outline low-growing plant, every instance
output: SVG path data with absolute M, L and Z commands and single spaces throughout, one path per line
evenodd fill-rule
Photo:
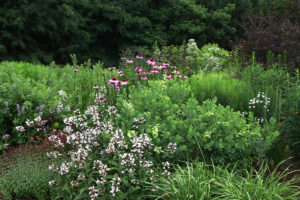
M 161 199 L 174 199 L 178 200 L 183 199 L 231 199 L 236 199 L 240 200 L 247 199 L 258 199 L 277 200 L 281 199 L 294 200 L 298 199 L 300 193 L 299 190 L 300 177 L 294 177 L 288 180 L 288 176 L 292 175 L 294 172 L 288 169 L 278 170 L 282 163 L 278 164 L 274 170 L 270 170 L 268 165 L 262 164 L 257 171 L 253 167 L 248 170 L 243 170 L 231 169 L 219 167 L 202 163 L 193 163 L 183 167 L 178 166 L 175 171 L 171 174 L 170 178 L 161 177 L 155 185 L 158 189 L 159 195 L 151 195 Z
M 8 200 L 17 199 L 38 199 L 42 200 L 51 199 L 53 193 L 51 187 L 49 187 L 48 182 L 52 180 L 54 176 L 54 174 L 48 170 L 49 164 L 54 162 L 58 164 L 60 161 L 51 160 L 45 157 L 45 155 L 41 155 L 42 151 L 44 153 L 43 149 L 39 149 L 39 153 L 27 149 L 20 153 L 14 152 L 19 154 L 17 158 L 15 154 L 14 157 L 8 155 L 7 157 L 10 158 L 9 162 L 2 156 L 1 160 L 6 162 L 8 162 L 4 164 L 0 162 L 1 169 L 0 174 L 0 194 L 4 195 Z

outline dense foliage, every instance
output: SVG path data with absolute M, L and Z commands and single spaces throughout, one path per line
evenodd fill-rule
M 18 0 L 14 1 L 5 1 L 0 9 L 1 22 L 0 43 L 1 60 L 16 60 L 48 63 L 54 60 L 58 63 L 67 63 L 70 53 L 76 53 L 80 61 L 90 58 L 94 61 L 101 60 L 107 65 L 116 63 L 121 50 L 134 45 L 151 45 L 156 41 L 162 44 L 178 44 L 190 38 L 195 38 L 200 47 L 209 42 L 216 42 L 226 47 L 228 39 L 241 36 L 241 29 L 238 23 L 242 21 L 242 13 L 248 8 L 255 7 L 256 3 L 249 0 L 240 1 L 236 0 L 217 1 L 195 0 L 165 0 L 161 1 L 151 0 L 126 0 L 122 1 L 112 0 L 95 1 L 91 0 L 83 1 L 77 0 L 73 1 L 65 0 L 47 0 L 42 2 Z

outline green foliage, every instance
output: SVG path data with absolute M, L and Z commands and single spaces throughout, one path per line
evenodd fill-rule
M 235 79 L 225 73 L 211 73 L 207 74 L 201 74 L 193 76 L 190 80 L 190 85 L 193 93 L 196 99 L 200 102 L 217 97 L 217 102 L 225 106 L 229 106 L 236 111 L 242 111 L 240 112 L 248 111 L 248 106 L 249 100 L 256 94 L 252 91 L 250 86 L 241 80 Z
M 212 159 L 216 164 L 231 163 L 238 161 L 246 165 L 262 156 L 263 158 L 278 135 L 278 131 L 273 128 L 274 122 L 270 125 L 267 125 L 262 129 L 250 114 L 248 121 L 252 123 L 246 123 L 246 119 L 238 112 L 233 112 L 231 108 L 216 105 L 216 100 L 207 100 L 200 106 L 198 102 L 193 98 L 191 98 L 190 88 L 184 81 L 179 88 L 179 82 L 169 80 L 165 81 L 149 82 L 149 87 L 140 86 L 137 88 L 132 88 L 130 92 L 130 100 L 124 97 L 118 101 L 117 107 L 120 111 L 120 118 L 126 120 L 120 121 L 123 131 L 131 131 L 135 116 L 146 118 L 146 123 L 137 128 L 142 131 L 153 137 L 155 145 L 159 147 L 170 142 L 174 142 L 178 144 L 178 154 L 177 159 L 185 160 L 189 157 L 194 158 L 202 158 L 208 161 Z M 153 134 L 153 129 L 156 129 L 155 134 Z
M 48 182 L 52 180 L 54 177 L 53 173 L 48 170 L 49 163 L 53 163 L 53 160 L 46 159 L 44 154 L 39 157 L 37 153 L 33 154 L 27 151 L 24 152 L 22 152 L 22 156 L 20 156 L 11 163 L 6 163 L 5 168 L 1 169 L 0 174 L 0 193 L 8 199 L 24 199 L 22 198 L 31 199 L 40 199 L 42 200 L 49 199 L 52 194 L 52 190 L 49 186 Z M 0 163 L 2 167 L 3 167 L 3 163 Z
M 116 0 L 107 0 L 97 1 L 89 0 L 83 1 L 77 0 L 73 1 L 65 0 L 59 1 L 47 0 L 42 3 L 38 2 L 30 2 L 19 0 L 12 2 L 5 2 L 0 9 L 1 22 L 0 29 L 3 30 L 0 35 L 0 42 L 1 60 L 20 60 L 24 61 L 50 63 L 53 59 L 58 63 L 65 63 L 69 61 L 68 55 L 72 53 L 76 53 L 80 62 L 84 61 L 91 57 L 93 62 L 100 60 L 104 61 L 107 65 L 116 64 L 120 51 L 134 45 L 152 45 L 155 41 L 166 44 L 176 43 L 177 44 L 181 43 L 184 39 L 195 38 L 200 46 L 209 42 L 216 42 L 226 46 L 224 38 L 233 36 L 237 24 L 231 24 L 231 15 L 235 8 L 234 4 L 229 1 L 224 4 L 214 7 L 207 8 L 200 2 L 193 0 L 181 0 L 177 1 L 169 0 L 158 1 L 150 0 L 125 0 L 121 2 Z
M 295 157 L 296 161 L 300 156 L 300 138 L 299 134 L 300 130 L 300 90 L 299 83 L 300 85 L 299 72 L 298 70 L 296 73 L 295 79 L 292 83 L 292 87 L 289 88 L 286 92 L 286 96 L 284 100 L 284 102 L 282 106 L 283 114 L 282 119 L 283 121 L 282 132 L 285 138 L 285 141 L 289 148 L 291 155 Z
M 95 95 L 96 91 L 91 87 L 95 85 L 104 85 L 102 74 L 108 76 L 112 76 L 110 72 L 103 70 L 101 62 L 92 66 L 88 62 L 76 67 L 80 70 L 75 73 L 73 67 L 68 65 L 63 68 L 53 65 L 49 67 L 41 65 L 35 65 L 22 62 L 2 62 L 0 65 L 0 123 L 1 137 L 6 134 L 10 134 L 10 138 L 9 142 L 0 140 L 0 149 L 2 149 L 4 144 L 14 145 L 30 141 L 28 136 L 40 136 L 34 131 L 29 131 L 25 133 L 20 133 L 15 130 L 15 126 L 24 126 L 27 119 L 32 120 L 41 115 L 42 119 L 46 120 L 50 117 L 55 121 L 62 121 L 67 113 L 51 113 L 48 109 L 56 110 L 59 104 L 69 105 L 71 110 L 78 109 L 84 109 L 89 103 Z M 62 90 L 70 94 L 63 102 L 58 92 Z
M 289 180 L 285 179 L 293 173 L 286 169 L 281 171 L 277 168 L 283 164 L 281 162 L 274 170 L 270 170 L 267 164 L 262 164 L 258 171 L 252 168 L 249 171 L 245 170 L 241 172 L 235 169 L 231 170 L 215 166 L 214 165 L 210 166 L 203 163 L 196 163 L 194 164 L 187 164 L 186 168 L 178 166 L 174 173 L 173 172 L 170 179 L 162 178 L 160 180 L 156 185 L 159 189 L 160 194 L 157 199 L 173 199 L 177 200 L 184 199 L 235 199 L 241 200 L 246 199 L 254 199 L 281 200 L 279 199 L 296 200 L 299 196 L 299 186 L 295 185 L 300 182 L 299 177 L 295 177 Z

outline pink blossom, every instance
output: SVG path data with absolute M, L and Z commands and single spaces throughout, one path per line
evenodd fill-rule
M 178 74 L 180 74 L 179 69 L 178 71 L 177 69 L 173 71 L 173 73 Z
M 116 67 L 112 66 L 107 69 L 110 70 L 116 69 Z
M 122 80 L 120 83 L 122 86 L 129 84 L 128 83 L 127 79 Z
M 171 65 L 166 62 L 165 62 L 161 65 L 165 66 L 169 66 Z
M 149 78 L 145 77 L 141 77 L 141 80 L 147 80 Z
M 101 98 L 97 101 L 101 103 L 108 101 L 106 100 L 108 99 Z
M 136 55 L 136 58 L 139 59 L 143 59 L 143 57 L 138 55 Z
M 155 59 L 149 59 L 151 60 L 147 60 L 146 63 L 148 63 L 150 65 L 155 65 L 157 63 L 153 60 Z
M 158 69 L 158 66 L 160 65 L 155 65 L 154 64 L 153 69 Z
M 34 137 L 32 136 L 29 138 L 32 140 L 34 140 Z
M 9 146 L 9 144 L 4 144 L 5 147 Z
M 171 79 L 175 77 L 174 76 L 170 74 L 167 74 L 166 77 L 167 79 Z
M 151 73 L 156 74 L 154 73 L 158 73 L 160 72 L 156 70 L 152 70 Z
M 92 89 L 98 90 L 100 88 L 98 87 L 100 86 L 96 85 L 92 87 L 94 88 Z
M 165 68 L 166 67 L 162 65 L 158 65 L 157 69 L 161 70 Z
M 57 130 L 55 129 L 53 129 L 54 134 Z
M 127 65 L 128 64 L 132 64 L 134 62 L 131 60 L 126 60 Z
M 179 75 L 178 78 L 182 78 L 185 79 L 187 77 L 183 75 Z
M 78 69 L 74 69 L 74 72 L 78 72 L 80 70 Z

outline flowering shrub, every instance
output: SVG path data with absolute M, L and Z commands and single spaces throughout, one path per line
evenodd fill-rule
M 229 52 L 225 50 L 220 48 L 217 44 L 209 44 L 205 45 L 199 50 L 198 55 L 199 53 L 199 58 L 198 58 L 202 71 L 207 72 L 215 71 L 219 71 L 223 69 L 224 65 L 229 57 L 230 55 L 230 53 Z
M 64 129 L 56 134 L 52 134 L 49 139 L 57 149 L 48 153 L 48 156 L 56 158 L 64 155 L 68 158 L 59 166 L 52 164 L 48 169 L 57 173 L 57 177 L 48 183 L 57 191 L 57 198 L 84 199 L 135 199 L 143 190 L 144 195 L 147 191 L 143 182 L 155 182 L 158 176 L 168 176 L 170 165 L 167 161 L 158 163 L 153 161 L 153 156 L 155 147 L 149 137 L 145 134 L 141 134 L 137 132 L 134 134 L 123 134 L 123 132 L 115 127 L 115 120 L 120 120 L 118 112 L 115 107 L 106 105 L 105 102 L 89 106 L 83 114 L 78 110 L 75 111 L 73 116 L 64 119 Z M 176 150 L 176 144 L 169 144 L 166 150 L 171 154 Z M 143 119 L 136 119 L 134 123 L 138 124 L 143 123 Z M 159 173 L 156 169 L 160 165 L 165 168 Z M 153 191 L 157 190 L 153 187 Z
M 257 115 L 255 116 L 259 116 L 258 120 L 259 120 L 260 123 L 263 123 L 267 115 L 267 112 L 269 112 L 270 98 L 264 95 L 264 92 L 259 92 L 255 98 L 250 99 L 249 104 L 249 109 Z

